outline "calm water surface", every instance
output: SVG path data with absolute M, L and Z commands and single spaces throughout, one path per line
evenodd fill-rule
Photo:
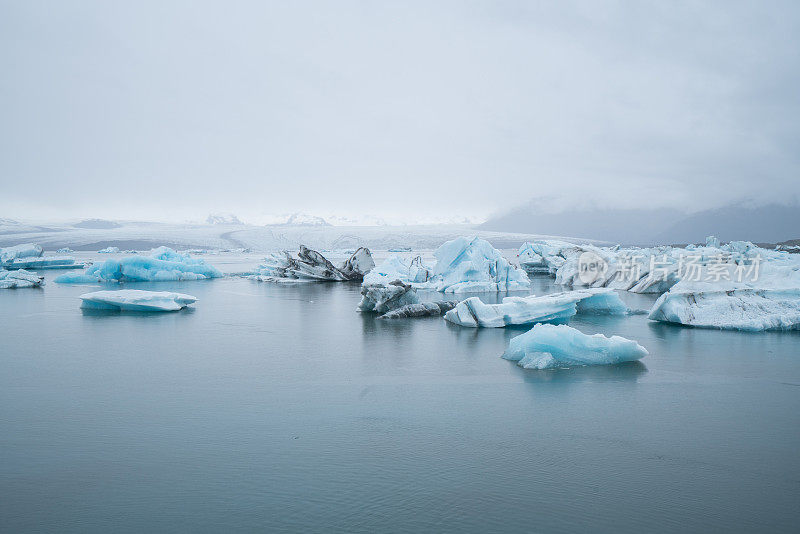
M 129 288 L 184 291 L 200 298 L 195 310 L 159 315 L 83 314 L 77 296 L 94 287 L 49 285 L 43 290 L 0 291 L 0 529 L 9 532 L 301 531 L 574 532 L 760 531 L 797 532 L 800 514 L 800 333 L 751 334 L 687 329 L 652 323 L 643 316 L 578 318 L 570 324 L 587 333 L 617 334 L 640 341 L 651 353 L 639 364 L 528 372 L 500 358 L 510 338 L 524 330 L 459 328 L 436 318 L 383 321 L 357 314 L 358 284 L 273 285 L 233 278 L 191 283 L 129 284 Z M 653 297 L 624 294 L 634 307 L 648 307 Z M 536 294 L 555 290 L 548 278 L 535 280 Z

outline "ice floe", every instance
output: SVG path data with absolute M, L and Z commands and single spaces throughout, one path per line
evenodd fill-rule
M 364 312 L 384 313 L 407 305 L 419 303 L 419 299 L 414 288 L 409 284 L 404 283 L 399 280 L 395 280 L 387 284 L 362 284 L 361 291 L 362 298 L 358 306 L 358 310 Z
M 0 266 L 4 266 L 9 263 L 17 259 L 23 258 L 40 257 L 43 253 L 42 247 L 36 244 L 30 243 L 26 243 L 4 248 L 0 248 Z
M 177 311 L 197 301 L 196 297 L 182 293 L 136 290 L 118 290 L 114 291 L 100 291 L 83 294 L 79 297 L 82 301 L 81 308 L 95 310 L 112 310 L 146 312 L 154 312 Z
M 509 296 L 504 298 L 501 304 L 485 304 L 477 297 L 471 297 L 459 303 L 456 307 L 445 314 L 445 320 L 461 326 L 474 327 L 503 327 L 513 325 L 525 325 L 539 323 L 565 323 L 577 313 L 593 313 L 615 315 L 625 315 L 631 312 L 622 301 L 617 293 L 610 289 L 594 288 L 563 292 L 549 295 L 521 297 Z
M 68 269 L 83 268 L 85 264 L 76 262 L 74 257 L 68 256 L 47 256 L 43 255 L 42 247 L 35 244 L 29 243 L 0 249 L 0 267 L 10 270 L 21 269 Z
M 544 369 L 605 364 L 614 364 L 638 360 L 647 355 L 647 350 L 635 341 L 618 336 L 607 337 L 601 334 L 587 335 L 574 328 L 564 325 L 538 324 L 529 331 L 511 339 L 508 348 L 502 357 L 512 361 L 517 361 L 518 365 L 527 369 Z
M 119 251 L 121 250 L 117 247 L 111 246 L 105 248 L 98 251 L 97 252 L 97 253 L 106 254 L 113 254 L 121 252 Z
M 34 272 L 29 272 L 25 270 L 16 270 L 14 271 L 0 271 L 0 289 L 10 289 L 36 287 L 40 287 L 44 285 L 44 277 Z
M 68 256 L 43 256 L 37 257 L 18 258 L 4 265 L 5 269 L 33 269 L 37 270 L 58 269 L 77 269 L 84 268 L 85 264 L 80 262 L 76 262 L 75 258 Z
M 677 283 L 667 292 L 661 295 L 650 310 L 649 319 L 695 327 L 744 330 L 748 331 L 800 329 L 800 266 L 765 263 L 760 266 L 758 277 L 749 273 L 755 269 L 755 264 L 732 265 L 728 264 L 703 266 L 695 279 L 686 278 Z
M 160 247 L 153 250 L 149 257 L 135 255 L 118 259 L 111 259 L 93 265 L 80 274 L 64 274 L 54 280 L 58 283 L 130 282 L 145 281 L 171 281 L 200 280 L 221 277 L 221 272 L 201 259 L 193 258 L 187 254 L 181 254 L 167 247 Z
M 250 276 L 251 279 L 262 281 L 362 281 L 364 277 L 375 265 L 369 250 L 365 248 L 358 248 L 341 266 L 337 267 L 321 253 L 301 245 L 296 258 L 287 252 L 278 253 L 270 255 L 258 269 L 256 274 Z

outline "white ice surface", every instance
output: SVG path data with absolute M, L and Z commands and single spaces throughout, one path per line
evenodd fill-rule
M 42 246 L 32 243 L 26 243 L 0 249 L 0 266 L 3 266 L 19 258 L 33 258 L 41 256 L 43 252 Z
M 800 264 L 788 265 L 767 263 L 760 266 L 760 271 L 756 280 L 743 277 L 740 282 L 737 271 L 747 266 L 722 265 L 722 269 L 716 267 L 712 277 L 720 276 L 720 280 L 708 281 L 708 266 L 698 274 L 699 280 L 684 279 L 676 284 L 667 292 L 661 295 L 650 310 L 649 318 L 658 321 L 705 328 L 733 329 L 751 331 L 800 329 Z
M 146 222 L 117 221 L 118 226 L 110 228 L 76 228 L 73 221 L 62 222 L 7 224 L 0 223 L 0 245 L 31 241 L 39 243 L 49 250 L 67 246 L 75 250 L 95 251 L 106 246 L 116 246 L 121 249 L 147 249 L 166 243 L 175 248 L 193 248 L 211 250 L 251 249 L 260 252 L 297 250 L 302 243 L 318 251 L 365 247 L 375 250 L 401 249 L 430 250 L 460 235 L 476 235 L 491 242 L 497 248 L 517 248 L 521 242 L 547 238 L 541 235 L 497 232 L 481 230 L 470 224 L 444 224 L 385 226 L 329 226 L 273 225 L 261 226 L 234 224 L 177 224 Z
M 25 270 L 15 270 L 13 271 L 0 271 L 0 289 L 10 289 L 36 287 L 40 287 L 44 285 L 44 277 L 34 272 L 29 272 Z
M 82 309 L 97 309 L 148 312 L 176 311 L 196 302 L 197 298 L 193 296 L 179 293 L 138 290 L 118 290 L 114 291 L 98 291 L 80 295 Z
M 477 297 L 471 297 L 461 302 L 444 316 L 445 320 L 461 326 L 474 327 L 503 327 L 511 325 L 523 325 L 539 323 L 564 323 L 577 313 L 592 313 L 616 315 L 623 315 L 629 313 L 629 309 L 621 300 L 618 294 L 612 290 L 599 288 L 571 291 L 542 296 L 515 297 L 511 296 L 504 298 L 501 304 L 485 304 Z

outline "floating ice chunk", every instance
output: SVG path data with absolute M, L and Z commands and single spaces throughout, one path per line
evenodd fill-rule
M 715 236 L 708 236 L 706 239 L 706 247 L 715 248 L 719 248 L 720 246 L 720 239 Z
M 14 271 L 0 271 L 0 289 L 10 289 L 34 287 L 40 287 L 45 284 L 43 275 L 41 276 L 34 272 L 29 272 L 25 270 L 18 270 Z
M 364 278 L 364 285 L 385 285 L 397 280 L 407 283 L 423 283 L 428 281 L 431 277 L 433 273 L 433 269 L 425 264 L 420 256 L 416 256 L 412 258 L 406 258 L 396 255 L 392 255 L 370 271 Z
M 69 256 L 44 256 L 42 248 L 38 245 L 29 243 L 6 248 L 0 249 L 0 266 L 6 269 L 12 270 L 17 269 L 61 269 L 84 268 L 84 263 L 76 263 L 74 258 Z
M 214 267 L 205 263 L 202 259 L 193 258 L 186 254 L 180 254 L 166 247 L 161 247 L 152 251 L 151 257 L 136 255 L 119 259 L 111 259 L 91 266 L 83 274 L 65 274 L 56 278 L 54 282 L 61 283 L 131 282 L 140 281 L 175 281 L 198 280 L 221 277 L 222 273 Z
M 98 251 L 97 252 L 97 253 L 108 254 L 119 253 L 121 250 L 117 247 L 110 246 L 105 248 Z
M 525 242 L 519 249 L 518 256 L 521 267 L 527 271 L 533 273 L 547 273 L 554 274 L 557 269 L 566 259 L 564 255 L 566 251 L 576 249 L 576 245 L 567 242 L 555 240 L 538 240 L 533 242 Z
M 74 257 L 68 256 L 42 256 L 38 257 L 17 258 L 3 266 L 7 269 L 34 269 L 38 270 L 49 269 L 78 269 L 86 267 L 84 263 L 76 262 Z
M 361 281 L 366 273 L 370 271 L 375 265 L 369 250 L 365 248 L 359 248 L 338 268 L 320 253 L 301 245 L 296 259 L 287 252 L 270 255 L 258 269 L 257 274 L 250 276 L 251 279 L 262 281 L 304 280 L 311 281 Z
M 68 247 L 62 247 L 64 248 L 59 248 L 56 252 L 59 254 L 69 254 L 74 252 L 73 250 Z
M 407 318 L 429 316 L 439 316 L 453 309 L 458 303 L 458 301 L 437 301 L 423 303 L 409 304 L 390 311 L 380 316 L 379 319 L 388 319 Z
M 31 243 L 27 243 L 4 248 L 0 248 L 0 266 L 3 266 L 11 262 L 16 259 L 23 258 L 41 257 L 43 251 L 42 247 L 36 244 Z
M 512 265 L 495 249 L 486 241 L 477 237 L 470 239 L 462 237 L 444 243 L 434 252 L 437 262 L 430 280 L 426 283 L 426 287 L 445 293 L 488 292 L 524 290 L 530 288 L 530 282 L 525 271 Z
M 800 265 L 774 265 L 767 263 L 762 265 L 759 277 L 741 277 L 741 271 L 754 266 L 730 264 L 704 267 L 698 272 L 697 281 L 687 278 L 679 282 L 657 300 L 648 314 L 651 320 L 704 328 L 734 329 L 750 331 L 799 329 L 800 325 Z
M 517 361 L 519 366 L 529 369 L 544 369 L 564 367 L 619 363 L 638 360 L 647 355 L 647 350 L 636 342 L 619 336 L 607 337 L 601 334 L 587 335 L 574 328 L 564 325 L 538 324 L 529 331 L 511 339 L 508 348 L 502 357 L 512 361 Z
M 356 250 L 348 260 L 346 260 L 340 269 L 341 273 L 349 280 L 362 281 L 365 275 L 375 267 L 375 263 L 368 248 L 361 247 Z
M 384 313 L 411 304 L 415 304 L 419 302 L 415 289 L 399 280 L 396 280 L 387 284 L 362 285 L 361 290 L 362 298 L 358 306 L 358 310 L 364 312 L 369 312 Z
M 577 313 L 590 313 L 620 315 L 628 314 L 629 310 L 616 292 L 608 289 L 585 289 L 542 296 L 516 297 L 510 296 L 504 298 L 502 304 L 485 304 L 477 297 L 469 298 L 459 303 L 456 307 L 445 314 L 445 320 L 461 326 L 476 327 L 503 327 L 511 325 L 523 325 L 539 323 L 565 323 Z
M 151 312 L 176 311 L 196 302 L 196 297 L 184 294 L 171 292 L 160 292 L 140 290 L 118 290 L 114 291 L 100 291 L 79 295 L 82 300 L 81 308 L 86 309 L 121 310 L 128 311 Z

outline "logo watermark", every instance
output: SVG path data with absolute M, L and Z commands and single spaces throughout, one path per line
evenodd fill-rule
M 584 284 L 589 285 L 600 279 L 604 278 L 609 268 L 609 266 L 605 259 L 599 255 L 591 251 L 585 251 L 578 257 L 578 277 Z
M 682 254 L 678 256 L 630 254 L 618 256 L 612 260 L 611 264 L 598 254 L 591 251 L 584 251 L 578 258 L 578 279 L 585 285 L 590 285 L 599 280 L 613 279 L 623 282 L 636 282 L 645 276 L 654 281 L 673 279 L 709 282 L 731 281 L 736 282 L 754 282 L 758 280 L 762 256 L 734 258 L 731 254 L 720 254 L 713 256 L 706 256 L 699 254 Z

